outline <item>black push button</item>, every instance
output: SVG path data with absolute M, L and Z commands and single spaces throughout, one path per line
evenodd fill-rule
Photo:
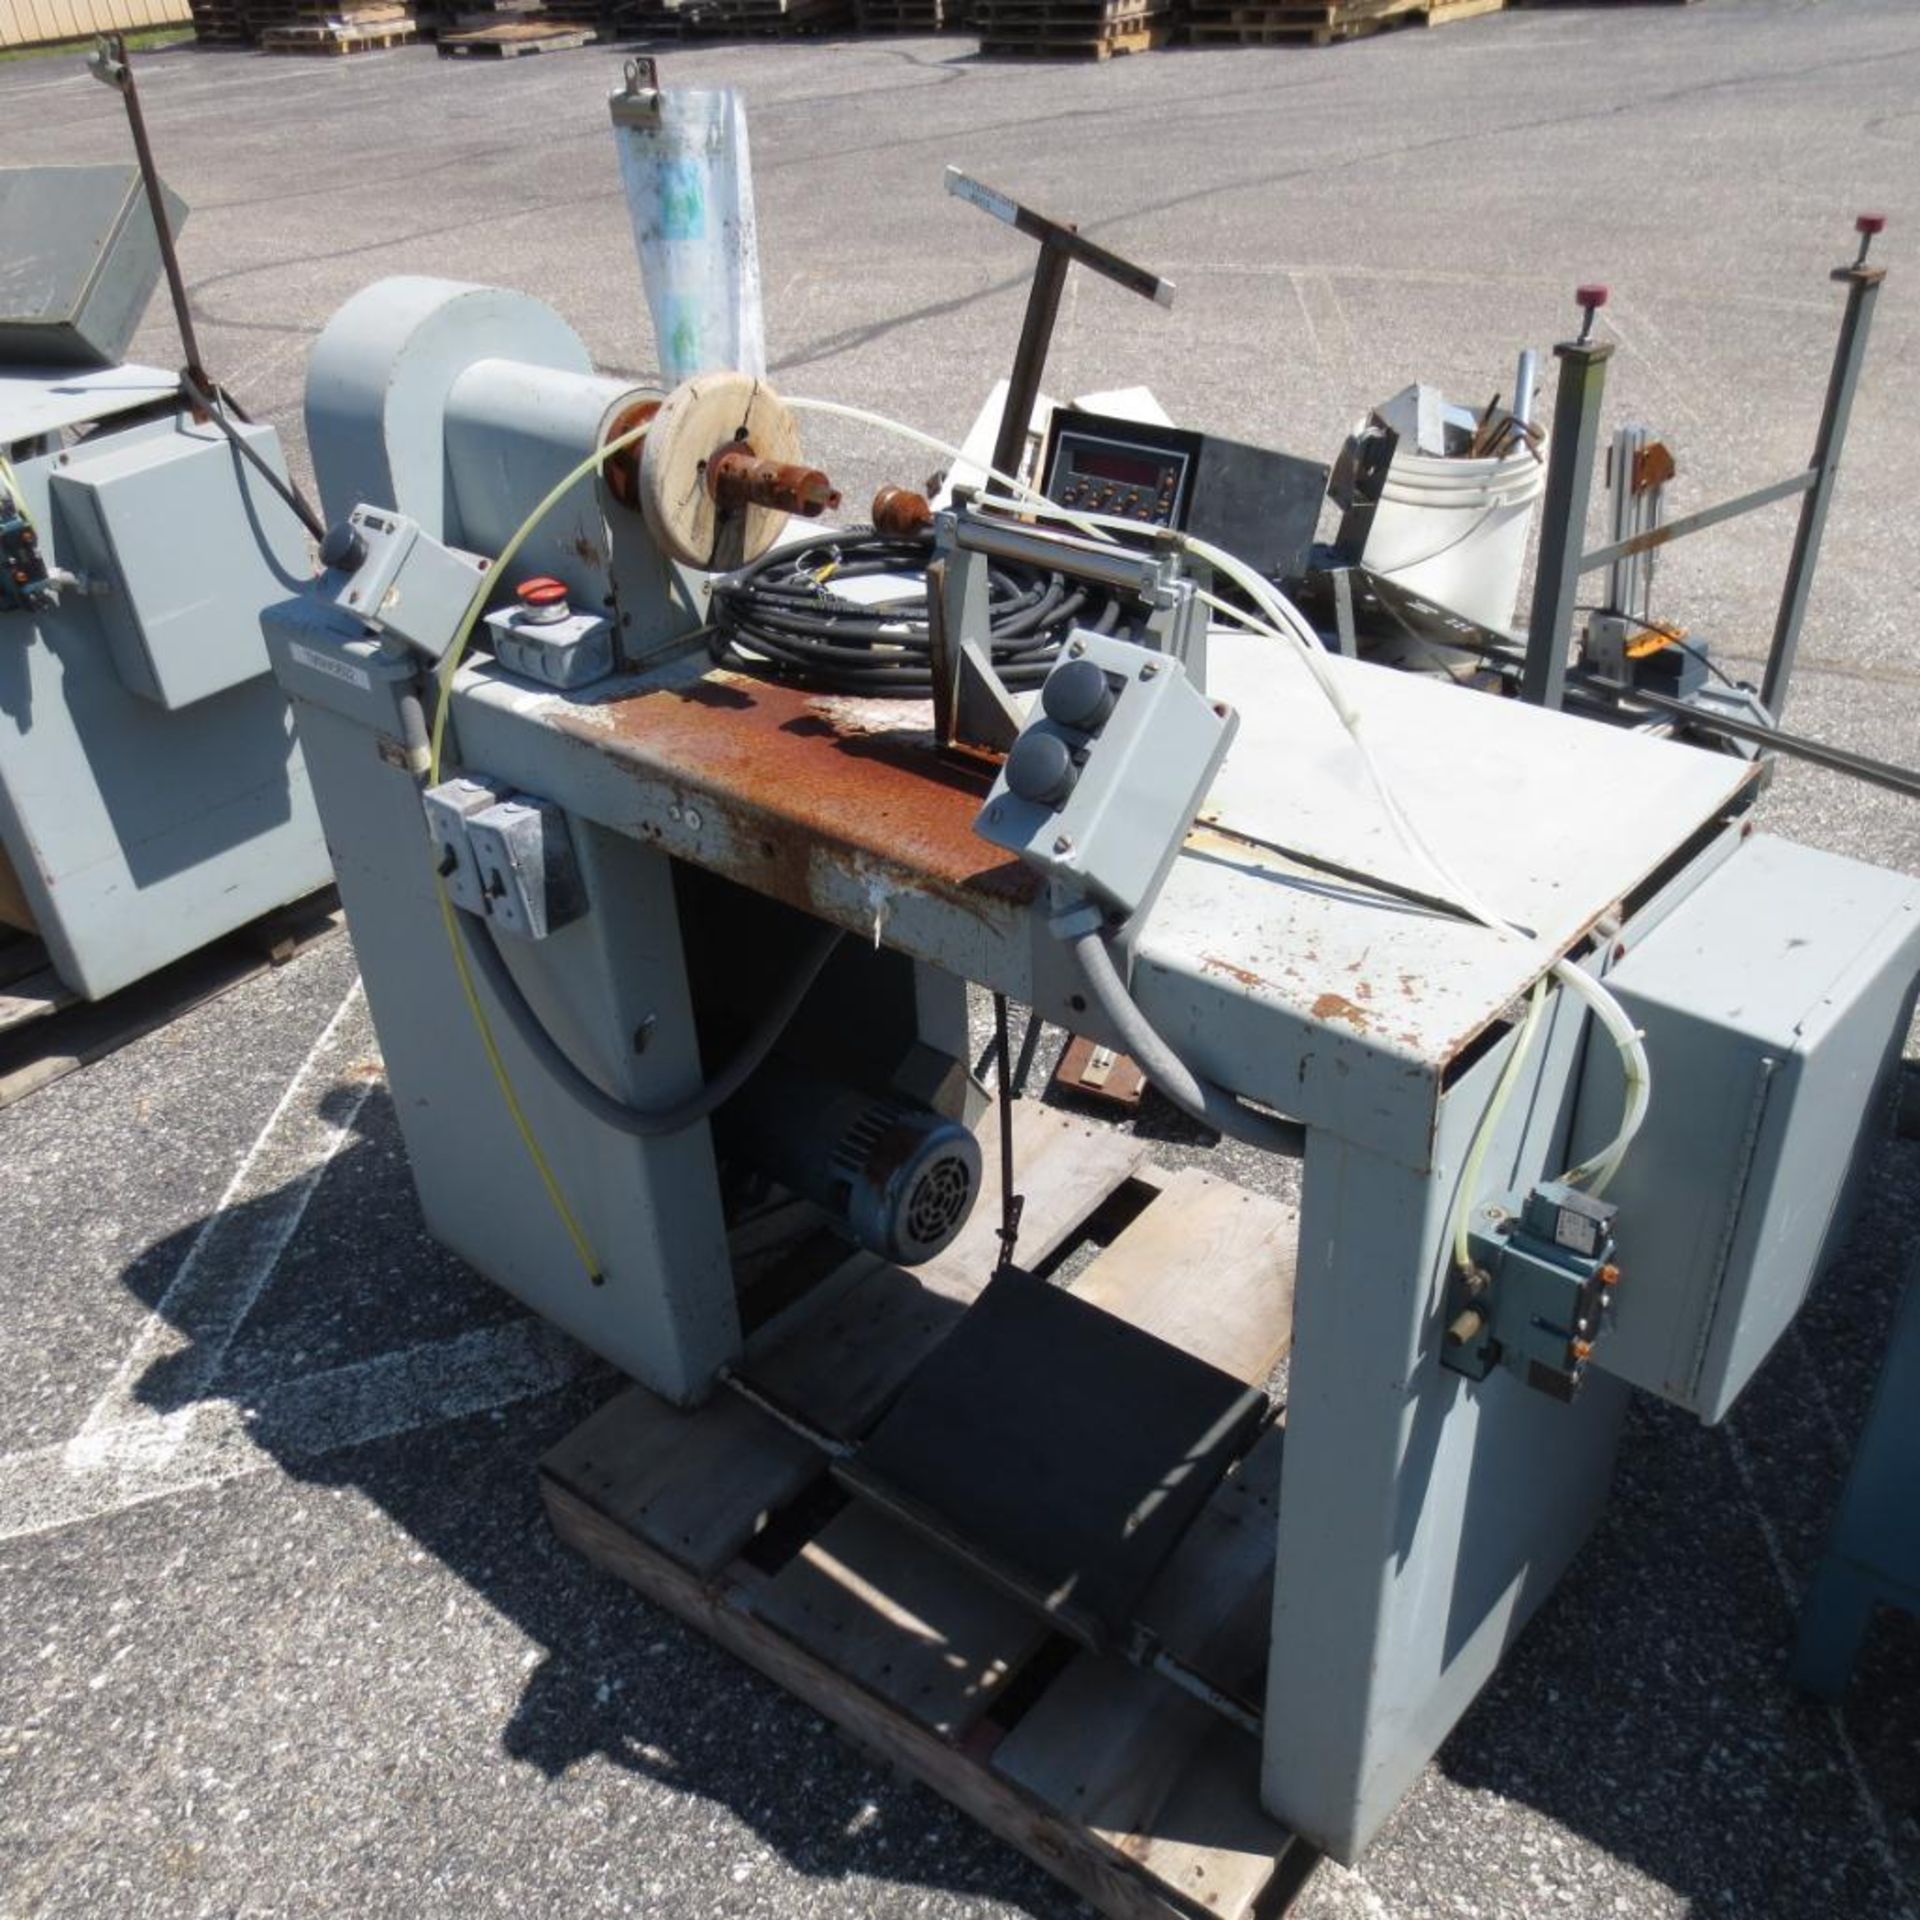
M 1079 774 L 1068 745 L 1061 737 L 1047 730 L 1028 728 L 1015 743 L 1006 762 L 1005 775 L 1008 788 L 1016 796 L 1037 805 L 1057 810 L 1070 794 Z
M 1116 698 L 1105 671 L 1089 657 L 1065 661 L 1055 668 L 1043 685 L 1042 704 L 1046 715 L 1060 725 L 1090 734 L 1102 728 L 1113 709 Z

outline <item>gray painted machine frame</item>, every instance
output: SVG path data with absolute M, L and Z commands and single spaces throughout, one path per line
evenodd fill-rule
M 1639 942 L 1740 848 L 1753 764 L 1336 660 L 1403 801 L 1469 882 L 1538 942 L 1516 941 L 1330 875 L 1339 870 L 1418 882 L 1339 726 L 1292 656 L 1267 641 L 1216 634 L 1208 687 L 1243 716 L 1233 751 L 1132 952 L 1132 988 L 1145 1014 L 1196 1070 L 1305 1124 L 1304 1193 L 1264 1743 L 1263 1798 L 1295 1830 L 1344 1860 L 1362 1851 L 1586 1538 L 1606 1494 L 1627 1388 L 1601 1375 L 1565 1406 L 1500 1369 L 1476 1384 L 1440 1364 L 1447 1236 L 1462 1165 L 1514 1043 L 1512 1016 L 1552 953 L 1600 965 Z M 671 863 L 704 868 L 919 962 L 932 1007 L 942 978 L 1006 992 L 1058 1023 L 1112 1043 L 1082 995 L 1033 877 L 971 834 L 982 794 L 935 754 L 928 711 L 781 689 L 715 668 L 697 643 L 702 583 L 658 559 L 629 511 L 584 481 L 525 559 L 615 615 L 630 673 L 573 694 L 539 690 L 481 660 L 460 670 L 450 708 L 459 766 L 558 802 L 572 822 L 593 911 L 512 959 L 525 992 L 570 1051 L 617 1096 L 655 1106 L 682 1097 L 699 1076 Z M 600 1285 L 582 1272 L 507 1119 L 460 1001 L 396 706 L 415 665 L 313 596 L 274 612 L 269 636 L 296 709 L 429 1224 L 475 1264 L 663 1394 L 697 1400 L 743 1344 L 705 1129 L 659 1143 L 617 1136 L 556 1091 L 509 1032 L 500 1037 L 529 1113 L 606 1268 Z M 316 353 L 308 423 L 330 515 L 366 499 L 413 514 L 449 541 L 491 552 L 522 508 L 603 436 L 634 391 L 592 375 L 550 314 L 512 296 L 414 281 L 369 290 L 338 316 Z M 1585 1027 L 1562 993 L 1488 1156 L 1487 1184 L 1522 1186 L 1566 1163 Z M 449 320 L 462 309 L 485 321 L 474 361 Z
M 0 372 L 0 452 L 8 448 L 47 562 L 81 577 L 44 608 L 0 613 L 0 849 L 60 979 L 86 998 L 102 997 L 261 915 L 318 890 L 328 882 L 328 856 L 285 697 L 273 678 L 257 625 L 259 608 L 278 593 L 298 590 L 310 573 L 305 535 L 283 502 L 212 426 L 195 420 L 173 375 L 126 364 L 105 370 L 8 368 Z M 277 434 L 267 426 L 238 427 L 264 463 L 283 472 Z

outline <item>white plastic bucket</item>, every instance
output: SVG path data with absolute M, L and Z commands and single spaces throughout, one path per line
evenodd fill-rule
M 1371 571 L 1481 625 L 1505 631 L 1512 629 L 1531 516 L 1545 481 L 1545 442 L 1538 458 L 1524 446 L 1501 458 L 1443 458 L 1395 448 L 1368 531 L 1362 562 Z

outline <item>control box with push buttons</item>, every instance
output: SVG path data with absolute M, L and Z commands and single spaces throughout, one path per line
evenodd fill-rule
M 31 610 L 43 604 L 51 593 L 46 563 L 39 547 L 36 531 L 20 505 L 0 487 L 0 612 Z
M 376 632 L 402 642 L 436 662 L 448 651 L 492 562 L 451 548 L 430 536 L 410 516 L 362 504 L 354 508 L 348 520 L 332 527 L 319 548 L 324 569 L 321 592 Z
M 1072 408 L 1056 411 L 1045 469 L 1045 493 L 1061 505 L 1165 527 L 1184 527 L 1202 436 L 1187 430 L 1111 419 Z
M 514 603 L 487 614 L 485 621 L 496 658 L 503 668 L 561 690 L 575 689 L 606 676 L 613 670 L 612 628 L 605 617 L 573 611 L 563 582 L 544 576 L 521 582 Z
M 1156 895 L 1223 759 L 1238 722 L 1235 712 L 1199 691 L 1177 658 L 1083 629 L 1072 634 L 1040 692 L 1038 708 L 1015 742 L 976 823 L 976 832 L 1049 875 L 1063 908 L 1090 899 L 1108 913 L 1130 919 Z

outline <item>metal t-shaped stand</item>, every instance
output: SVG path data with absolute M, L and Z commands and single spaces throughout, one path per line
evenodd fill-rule
M 1057 223 L 949 166 L 945 174 L 947 190 L 1039 242 L 1040 251 L 993 455 L 995 471 L 1019 479 L 1019 461 L 1041 382 L 1068 268 L 1076 262 L 1163 306 L 1172 306 L 1173 284 L 1082 237 L 1072 225 Z

